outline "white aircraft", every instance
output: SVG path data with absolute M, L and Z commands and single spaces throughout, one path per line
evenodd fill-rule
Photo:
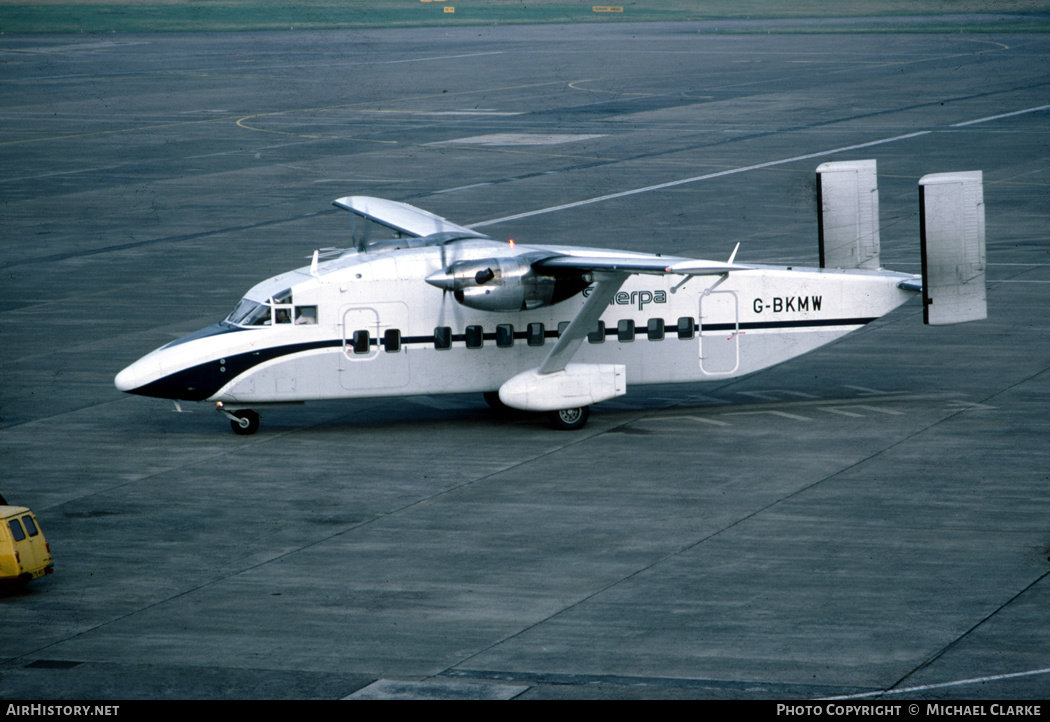
M 253 434 L 260 424 L 257 409 L 272 404 L 328 399 L 480 392 L 492 406 L 547 412 L 554 428 L 575 429 L 585 425 L 590 405 L 624 394 L 628 385 L 720 380 L 752 373 L 818 348 L 892 311 L 917 293 L 922 294 L 926 324 L 956 323 L 986 318 L 983 188 L 981 171 L 927 175 L 919 181 L 923 268 L 921 276 L 881 270 L 875 160 L 825 163 L 817 169 L 820 198 L 820 269 L 735 263 L 736 249 L 726 263 L 624 251 L 502 242 L 407 204 L 362 196 L 339 198 L 333 204 L 397 232 L 398 237 L 324 255 L 315 250 L 311 265 L 279 275 L 253 287 L 225 320 L 165 345 L 119 372 L 114 383 L 120 391 L 167 399 L 214 402 L 238 434 Z

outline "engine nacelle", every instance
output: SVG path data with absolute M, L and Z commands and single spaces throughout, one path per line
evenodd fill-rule
M 517 257 L 457 261 L 442 270 L 428 276 L 426 281 L 432 285 L 452 292 L 459 303 L 472 308 L 489 311 L 509 311 L 526 310 L 555 304 L 580 292 L 592 282 L 582 273 L 563 277 L 537 274 L 527 260 Z

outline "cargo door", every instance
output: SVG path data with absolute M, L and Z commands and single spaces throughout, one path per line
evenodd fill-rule
M 19 560 L 19 566 L 18 573 L 26 572 L 37 569 L 43 565 L 43 557 L 38 558 L 36 546 L 32 543 L 32 538 L 23 523 L 20 515 L 5 520 L 14 543 L 14 548 Z M 38 529 L 32 523 L 31 518 L 25 515 L 31 522 L 29 529 L 35 532 L 35 536 L 39 537 Z

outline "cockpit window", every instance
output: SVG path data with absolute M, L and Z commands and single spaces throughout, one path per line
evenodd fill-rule
M 261 303 L 244 298 L 238 304 L 231 314 L 225 319 L 226 323 L 244 327 L 253 327 L 288 324 L 303 325 L 316 325 L 318 321 L 318 306 L 292 306 L 291 301 L 291 292 L 287 291 L 273 297 L 266 303 Z
M 226 320 L 229 323 L 241 326 L 257 326 L 268 325 L 271 320 L 271 309 L 269 305 L 261 304 L 246 298 L 241 300 Z

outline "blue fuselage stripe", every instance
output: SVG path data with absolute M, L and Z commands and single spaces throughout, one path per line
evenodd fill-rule
M 277 346 L 244 353 L 225 356 L 176 372 L 131 391 L 130 393 L 153 397 L 193 401 L 200 401 L 211 397 L 232 380 L 261 364 L 278 358 L 321 349 L 338 348 L 353 344 L 348 339 L 337 338 L 326 340 Z M 698 333 L 774 329 L 805 329 L 865 325 L 876 318 L 858 318 L 709 324 L 695 327 Z M 436 341 L 435 335 L 400 337 L 400 347 L 413 346 L 433 347 Z M 665 330 L 669 339 L 677 339 L 677 325 L 666 325 Z M 452 343 L 465 343 L 467 334 L 451 334 Z M 646 338 L 646 324 L 636 324 L 638 338 Z M 615 337 L 619 333 L 615 325 L 606 328 L 606 336 Z M 544 338 L 558 338 L 558 330 L 550 329 L 544 332 Z M 526 340 L 529 333 L 514 331 L 514 340 Z M 484 333 L 483 340 L 496 341 L 496 333 Z M 379 338 L 371 338 L 369 346 L 379 346 L 383 340 Z M 201 334 L 200 338 L 213 334 Z

